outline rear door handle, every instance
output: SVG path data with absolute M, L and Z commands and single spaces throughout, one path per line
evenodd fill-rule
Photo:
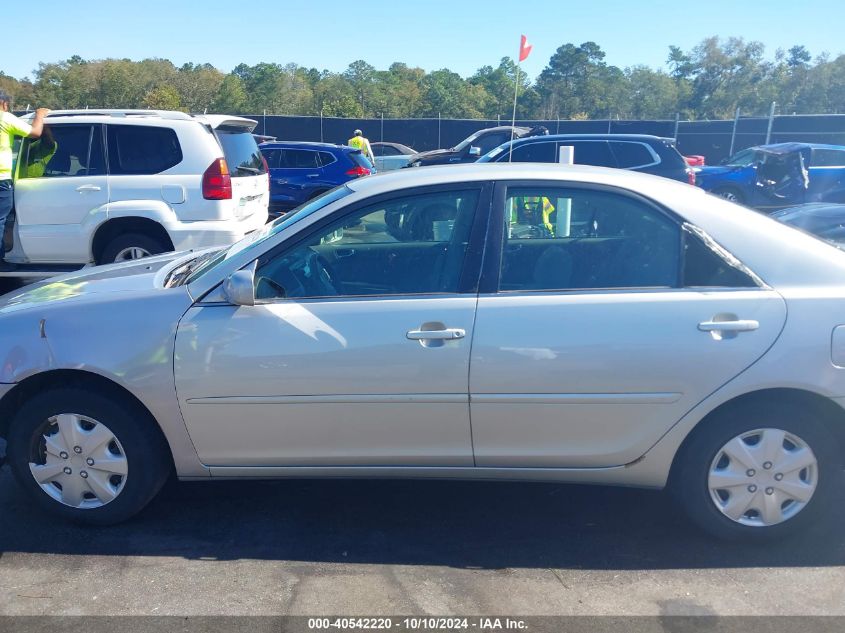
M 101 191 L 101 187 L 96 185 L 86 184 L 87 185 L 82 185 L 76 188 L 76 192 L 97 192 Z
M 698 329 L 707 332 L 719 331 L 726 332 L 743 332 L 757 330 L 759 327 L 759 322 L 755 320 L 734 320 L 730 321 L 705 321 L 698 324 Z
M 319 174 L 309 174 L 305 176 L 308 178 L 318 178 L 319 176 Z
M 458 328 L 449 328 L 441 330 L 412 330 L 407 332 L 406 335 L 409 340 L 425 341 L 428 340 L 450 340 L 461 339 L 466 336 L 466 330 Z

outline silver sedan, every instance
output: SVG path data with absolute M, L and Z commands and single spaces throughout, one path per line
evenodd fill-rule
M 845 429 L 845 253 L 801 232 L 683 184 L 636 173 L 580 166 L 504 164 L 405 170 L 340 186 L 227 249 L 170 255 L 83 271 L 23 289 L 0 299 L 0 433 L 8 439 L 8 462 L 34 503 L 70 519 L 99 524 L 122 521 L 145 507 L 174 469 L 179 478 L 398 477 L 541 480 L 669 488 L 694 522 L 718 536 L 759 538 L 803 531 L 820 523 L 839 498 Z

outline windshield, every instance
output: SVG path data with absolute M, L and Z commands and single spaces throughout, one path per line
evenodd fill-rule
M 452 149 L 459 151 L 463 150 L 468 146 L 480 136 L 484 130 L 482 130 L 471 135 L 462 141 Z
M 748 149 L 737 153 L 725 161 L 723 164 L 727 166 L 740 166 L 742 167 L 750 165 L 755 161 L 756 151 L 752 149 Z
M 491 161 L 507 149 L 509 143 L 506 143 L 495 148 L 482 157 L 478 162 L 486 162 Z
M 182 271 L 180 276 L 179 269 L 172 271 L 169 277 L 167 285 L 171 286 L 194 282 L 222 262 L 249 249 L 255 248 L 270 238 L 302 219 L 309 216 L 332 203 L 351 194 L 352 190 L 346 186 L 340 186 L 323 194 L 248 235 L 228 248 L 220 251 L 216 251 L 185 263 L 178 268 L 189 267 L 189 271 Z M 177 274 L 181 277 L 177 283 L 176 279 Z

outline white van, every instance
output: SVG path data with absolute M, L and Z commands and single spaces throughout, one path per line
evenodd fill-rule
M 227 115 L 190 115 L 180 112 L 139 110 L 51 111 L 40 139 L 24 139 L 15 165 L 15 210 L 6 227 L 7 262 L 17 265 L 17 270 L 6 276 L 21 276 L 135 259 L 159 253 L 230 244 L 264 225 L 268 219 L 269 181 L 267 166 L 252 135 L 256 121 Z

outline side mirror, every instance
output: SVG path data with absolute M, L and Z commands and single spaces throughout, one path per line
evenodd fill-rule
M 232 273 L 223 284 L 223 294 L 226 300 L 234 305 L 243 306 L 255 306 L 255 287 L 254 283 L 257 260 L 248 267 Z
M 468 151 L 468 155 L 471 156 L 478 157 L 481 155 L 481 151 L 480 147 L 475 146 L 471 146 Z

